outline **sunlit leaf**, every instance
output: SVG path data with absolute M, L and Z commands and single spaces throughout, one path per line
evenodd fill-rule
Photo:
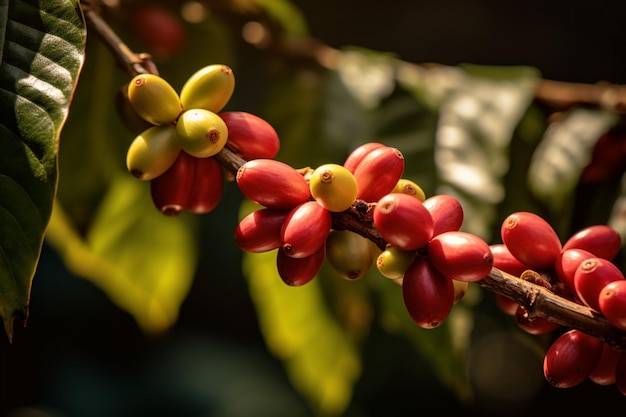
M 198 255 L 197 243 L 193 225 L 194 218 L 183 215 L 176 217 L 165 217 L 154 207 L 150 198 L 148 184 L 128 175 L 119 174 L 114 180 L 109 191 L 101 203 L 85 239 L 80 236 L 60 205 L 55 207 L 46 240 L 59 252 L 70 271 L 92 282 L 106 293 L 115 304 L 132 315 L 143 330 L 149 333 L 162 332 L 176 322 L 181 304 L 187 295 L 195 273 Z
M 50 217 L 57 184 L 57 151 L 59 134 L 65 122 L 72 95 L 83 63 L 85 27 L 77 1 L 51 0 L 35 2 L 11 0 L 0 3 L 0 103 L 2 110 L 0 117 L 0 208 L 0 223 L 2 230 L 0 241 L 0 312 L 9 340 L 13 335 L 13 322 L 16 317 L 25 321 L 27 317 L 32 279 L 38 262 L 45 231 Z
M 330 416 L 341 415 L 350 401 L 354 384 L 361 372 L 361 363 L 355 343 L 343 329 L 329 310 L 317 278 L 301 287 L 289 287 L 281 280 L 276 268 L 276 250 L 257 254 L 245 253 L 243 259 L 243 273 L 248 282 L 250 294 L 255 306 L 259 320 L 259 324 L 269 350 L 282 361 L 294 385 L 309 402 L 318 414 Z M 242 207 L 242 212 L 250 212 L 250 205 L 246 202 Z
M 528 180 L 529 188 L 537 198 L 557 213 L 568 200 L 577 184 L 583 170 L 590 161 L 593 148 L 602 134 L 608 131 L 618 118 L 616 114 L 606 110 L 577 108 L 570 111 L 563 119 L 551 124 L 546 131 L 532 158 L 528 171 Z

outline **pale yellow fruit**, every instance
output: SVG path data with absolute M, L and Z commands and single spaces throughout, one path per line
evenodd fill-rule
M 181 149 L 178 145 L 176 139 L 176 128 L 172 125 L 164 125 L 162 126 L 153 126 L 145 130 L 134 139 L 127 150 L 126 161 L 127 168 L 132 175 L 142 180 L 150 180 L 161 175 L 173 164 Z
M 128 99 L 132 107 L 137 114 L 145 120 L 155 125 L 163 125 L 173 123 L 178 117 L 181 111 L 181 103 L 178 94 L 168 82 L 159 76 L 152 74 L 139 74 L 132 79 L 128 87 Z
M 235 85 L 235 81 L 232 69 L 226 65 L 218 64 L 214 64 L 202 68 L 194 73 L 185 83 L 181 90 L 180 96 L 183 108 L 187 110 L 199 108 L 211 111 L 217 113 L 223 109 L 230 99 L 234 91 Z
M 227 141 L 228 135 L 228 130 L 226 124 L 216 113 L 203 109 L 193 109 L 183 112 L 180 116 L 176 125 L 177 139 L 180 147 L 186 152 L 195 157 L 201 158 L 213 156 L 223 149 Z

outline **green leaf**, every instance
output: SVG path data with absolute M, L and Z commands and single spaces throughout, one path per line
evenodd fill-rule
M 13 322 L 16 317 L 23 321 L 27 319 L 31 285 L 38 261 L 45 231 L 48 224 L 57 187 L 57 151 L 59 135 L 67 117 L 70 103 L 82 65 L 84 56 L 85 27 L 77 1 L 61 0 L 31 1 L 5 0 L 0 2 L 0 105 L 2 109 L 0 116 L 0 207 L 0 311 L 9 340 L 13 335 Z
M 114 177 L 110 188 L 100 205 L 85 239 L 80 236 L 60 205 L 55 206 L 46 239 L 61 255 L 68 268 L 76 274 L 87 279 L 103 290 L 113 302 L 133 316 L 141 328 L 148 333 L 161 333 L 177 321 L 180 306 L 187 295 L 196 271 L 198 255 L 197 238 L 193 232 L 197 229 L 194 216 L 169 217 L 162 215 L 153 205 L 149 192 L 149 184 L 138 180 L 125 172 Z
M 355 343 L 341 326 L 329 309 L 318 277 L 301 287 L 289 287 L 281 280 L 276 268 L 276 250 L 263 253 L 243 253 L 243 273 L 248 282 L 250 294 L 256 309 L 261 330 L 270 351 L 282 361 L 294 385 L 311 404 L 317 415 L 336 416 L 341 415 L 348 405 L 352 396 L 353 387 L 361 372 L 361 363 Z M 252 204 L 246 201 L 242 206 L 242 212 L 250 212 Z

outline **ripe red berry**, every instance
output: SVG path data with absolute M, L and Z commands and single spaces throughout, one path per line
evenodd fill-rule
M 510 253 L 506 245 L 501 243 L 489 245 L 494 259 L 493 267 L 497 268 L 506 273 L 519 277 L 528 267 L 522 263 Z
M 239 169 L 236 176 L 236 181 L 241 192 L 252 201 L 269 208 L 290 209 L 310 199 L 309 185 L 297 170 L 285 163 L 271 159 L 254 159 L 243 164 Z
M 616 369 L 618 361 L 621 356 L 621 351 L 616 350 L 607 343 L 604 343 L 600 358 L 589 376 L 590 380 L 599 385 L 613 385 L 616 381 Z
M 301 286 L 311 281 L 319 271 L 325 259 L 325 244 L 314 253 L 304 258 L 294 258 L 285 254 L 284 251 L 278 250 L 276 261 L 278 273 L 283 282 L 290 286 Z
M 600 311 L 611 324 L 620 329 L 626 331 L 626 280 L 622 279 L 618 279 L 607 284 L 602 288 L 598 297 L 598 304 Z
M 331 229 L 332 223 L 332 217 L 329 211 L 320 206 L 317 202 L 309 200 L 293 208 L 283 223 L 281 231 L 281 248 L 288 256 L 296 258 L 303 258 L 311 255 L 324 245 Z
M 191 212 L 197 214 L 203 214 L 211 212 L 219 203 L 223 194 L 225 183 L 224 173 L 220 164 L 216 159 L 210 158 L 195 158 L 195 174 L 193 180 L 193 189 L 186 208 Z
M 449 195 L 442 194 L 438 195 L 434 195 L 424 200 L 423 204 L 430 213 L 433 220 L 433 237 L 448 231 L 458 231 L 462 226 L 464 215 L 463 209 L 460 202 L 456 198 Z
M 239 223 L 235 231 L 235 240 L 240 249 L 248 252 L 257 253 L 264 252 L 279 248 L 281 244 L 280 234 L 284 221 L 290 212 L 289 210 L 285 210 L 262 208 L 251 213 L 244 217 Z
M 193 178 L 195 174 L 195 158 L 183 151 L 181 151 L 172 165 L 164 173 L 150 181 L 150 185 L 151 197 L 154 204 L 159 211 L 168 216 L 178 215 L 186 209 L 193 189 Z
M 574 278 L 579 265 L 585 260 L 596 257 L 591 253 L 582 249 L 568 249 L 562 251 L 557 258 L 555 262 L 555 270 L 558 280 L 563 283 L 568 290 L 576 297 L 575 290 Z
M 404 171 L 404 158 L 401 152 L 395 148 L 384 146 L 375 149 L 365 155 L 355 169 L 354 175 L 358 188 L 358 192 L 356 198 L 369 202 L 375 202 L 392 191 L 395 186 L 401 178 Z
M 408 313 L 416 324 L 423 328 L 430 329 L 435 328 L 442 324 L 449 314 L 454 303 L 455 294 L 453 282 L 436 270 L 428 260 L 428 258 L 420 256 L 416 258 L 414 262 L 405 273 L 402 284 L 402 290 L 404 303 Z
M 373 150 L 377 148 L 384 147 L 385 145 L 381 143 L 375 142 L 369 142 L 359 146 L 351 152 L 344 162 L 343 166 L 348 169 L 352 173 L 354 173 L 355 169 L 366 155 Z
M 437 270 L 445 276 L 450 279 L 469 282 L 477 281 L 482 279 L 489 274 L 493 266 L 493 256 L 489 246 L 482 238 L 470 233 L 459 231 L 449 231 L 438 234 L 431 239 L 428 245 L 428 256 L 430 261 Z
M 603 344 L 602 340 L 575 329 L 573 329 L 561 335 L 557 340 L 555 340 L 545 354 L 543 367 L 545 379 L 556 388 L 569 388 L 579 385 L 587 379 L 599 361 L 602 352 Z
M 171 11 L 163 7 L 156 5 L 141 4 L 132 8 L 130 12 L 130 18 L 133 24 L 129 26 L 141 42 L 145 43 L 147 51 L 154 55 L 156 59 L 167 59 L 181 50 L 184 45 L 186 36 L 183 26 L 179 18 Z
M 615 258 L 621 249 L 621 237 L 615 229 L 607 225 L 594 225 L 585 228 L 577 232 L 568 239 L 563 246 L 563 250 L 576 248 L 585 250 L 600 258 L 611 260 Z
M 549 223 L 541 217 L 531 212 L 517 212 L 509 215 L 503 222 L 501 226 L 501 237 L 503 242 L 507 247 L 513 256 L 530 269 L 537 270 L 545 270 L 554 268 L 554 263 L 562 248 L 559 238 L 555 231 Z
M 553 331 L 560 327 L 560 325 L 549 320 L 543 317 L 538 317 L 531 319 L 528 316 L 526 308 L 520 305 L 518 305 L 515 312 L 515 322 L 521 329 L 530 334 L 537 335 L 545 334 Z
M 599 296 L 605 286 L 611 282 L 620 280 L 624 280 L 624 276 L 617 266 L 610 261 L 602 258 L 590 258 L 581 262 L 575 273 L 574 279 L 574 283 L 576 294 L 584 304 L 597 311 L 600 312 L 599 301 Z
M 259 159 L 270 159 L 275 157 L 279 150 L 280 146 L 279 138 L 277 133 L 270 123 L 263 119 L 255 115 L 245 112 L 237 111 L 219 113 L 219 115 L 224 121 L 228 129 L 228 139 L 227 146 L 246 160 Z
M 391 193 L 381 198 L 377 203 L 374 209 L 373 218 L 374 223 L 380 234 L 386 241 L 392 245 L 404 250 L 413 250 L 421 248 L 428 243 L 432 236 L 433 224 L 430 214 L 420 201 L 412 196 L 400 193 Z

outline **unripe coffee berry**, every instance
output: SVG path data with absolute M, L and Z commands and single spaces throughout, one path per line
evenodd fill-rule
M 150 180 L 155 178 L 164 173 L 174 162 L 179 154 L 181 149 L 176 140 L 176 128 L 172 125 L 164 125 L 162 126 L 153 126 L 147 129 L 137 136 L 131 143 L 127 151 L 126 160 L 127 168 L 132 175 L 141 180 Z
M 312 197 L 323 207 L 327 210 L 333 212 L 341 212 L 346 210 L 355 202 L 357 193 L 357 183 L 352 173 L 343 166 L 335 164 L 324 164 L 314 170 L 309 179 L 309 186 Z
M 228 138 L 228 130 L 226 124 L 217 114 L 205 109 L 193 109 L 188 110 L 181 114 L 176 124 L 177 139 L 180 147 L 185 151 L 191 155 L 200 158 L 204 158 L 212 156 L 222 150 L 226 143 Z
M 235 81 L 232 69 L 226 65 L 218 64 L 214 64 L 202 68 L 194 73 L 185 83 L 181 89 L 180 98 L 184 110 L 200 108 L 217 113 L 223 109 L 230 99 L 234 91 L 235 85 Z
M 180 100 L 178 94 L 170 84 L 158 75 L 150 74 L 139 74 L 134 77 L 129 84 L 128 89 L 128 98 L 130 103 L 133 108 L 142 118 L 151 123 L 157 125 L 165 125 L 174 122 L 182 111 Z

